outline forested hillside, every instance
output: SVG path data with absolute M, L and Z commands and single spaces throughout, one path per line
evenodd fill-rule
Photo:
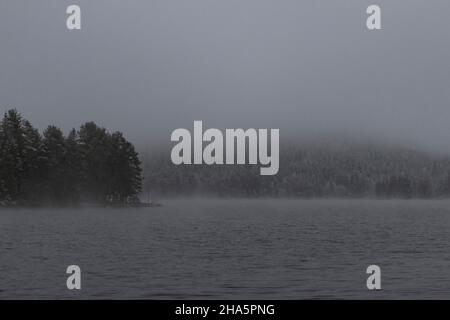
M 281 145 L 280 150 L 280 170 L 276 176 L 259 176 L 259 166 L 237 165 L 184 165 L 176 166 L 170 163 L 170 152 L 146 153 L 143 160 L 145 180 L 144 189 L 157 196 L 185 195 L 198 195 L 252 197 L 340 197 L 421 198 L 446 197 L 450 196 L 450 157 L 433 156 L 423 152 L 403 148 L 383 147 L 378 145 L 324 144 L 290 145 Z

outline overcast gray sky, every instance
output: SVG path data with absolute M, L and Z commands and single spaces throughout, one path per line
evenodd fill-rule
M 359 0 L 188 0 L 113 0 L 79 1 L 43 0 L 38 1 L 0 0 L 0 109 L 15 107 L 37 127 L 41 129 L 51 122 L 66 130 L 78 126 L 84 121 L 93 120 L 111 130 L 120 129 L 134 142 L 166 141 L 170 145 L 170 131 L 180 127 L 192 128 L 193 120 L 203 120 L 206 127 L 231 128 L 243 127 L 280 128 L 281 138 L 323 134 L 342 134 L 411 143 L 442 150 L 450 150 L 450 0 L 371 1 Z M 382 5 L 382 31 L 369 32 L 365 27 L 366 7 L 371 4 Z M 68 31 L 65 26 L 66 7 L 71 4 L 80 4 L 82 11 L 82 31 Z

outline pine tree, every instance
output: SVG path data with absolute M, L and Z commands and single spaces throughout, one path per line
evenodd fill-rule
M 21 201 L 31 205 L 37 200 L 33 191 L 37 191 L 37 186 L 39 182 L 39 177 L 41 137 L 36 129 L 32 127 L 30 123 L 22 118 L 22 116 L 15 110 L 7 110 L 1 123 L 1 152 L 0 157 L 1 165 L 0 174 L 3 187 L 3 198 L 13 202 Z
M 65 175 L 68 188 L 67 190 L 69 203 L 74 204 L 79 203 L 80 197 L 80 184 L 81 180 L 79 177 L 82 171 L 81 158 L 78 142 L 78 136 L 76 130 L 72 129 L 68 135 L 65 142 L 66 148 L 66 170 Z
M 109 188 L 107 184 L 110 173 L 106 164 L 108 163 L 110 152 L 110 136 L 104 128 L 100 128 L 93 122 L 88 122 L 80 127 L 78 134 L 79 138 L 79 147 L 82 170 L 82 174 L 81 187 L 83 200 L 90 201 L 98 203 L 102 203 L 106 202 Z
M 43 152 L 45 156 L 45 172 L 44 183 L 45 197 L 49 204 L 56 205 L 60 205 L 73 204 L 73 200 L 77 198 L 76 192 L 77 188 L 71 176 L 72 168 L 71 169 L 72 162 L 71 155 L 69 152 L 68 142 L 60 129 L 54 126 L 50 126 L 43 132 Z
M 132 144 L 127 141 L 120 132 L 114 132 L 111 137 L 111 142 L 110 155 L 108 163 L 108 167 L 110 172 L 108 187 L 108 193 L 113 200 L 120 202 L 135 201 L 139 192 L 141 191 L 141 186 L 142 182 L 140 162 L 138 155 Z
M 1 152 L 0 157 L 1 164 L 0 169 L 0 174 L 3 186 L 3 200 L 15 201 L 19 197 L 23 176 L 23 145 L 24 145 L 21 127 L 22 127 L 22 119 L 16 110 L 10 110 L 5 113 L 1 125 L 1 133 L 0 148 Z
M 24 148 L 22 158 L 23 158 L 24 176 L 22 187 L 22 201 L 23 201 L 30 205 L 39 205 L 41 201 L 43 176 L 43 168 L 45 161 L 42 146 L 42 138 L 37 129 L 34 128 L 29 121 L 25 120 L 23 122 L 23 126 Z

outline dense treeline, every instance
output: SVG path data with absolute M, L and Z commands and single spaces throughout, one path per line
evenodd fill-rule
M 239 197 L 349 197 L 416 198 L 450 197 L 450 157 L 439 157 L 412 150 L 389 147 L 336 144 L 312 144 L 308 145 L 282 145 L 280 149 L 280 170 L 276 176 L 260 176 L 259 166 L 239 165 L 172 165 L 169 152 L 151 152 L 144 156 L 144 191 L 154 196 L 188 196 L 193 195 Z M 0 123 L 0 205 L 76 205 L 82 203 L 113 204 L 134 203 L 138 201 L 142 181 L 141 164 L 133 145 L 125 139 L 120 132 L 109 133 L 92 122 L 85 123 L 77 131 L 73 129 L 66 137 L 58 127 L 50 126 L 41 134 L 15 110 L 8 110 Z
M 200 195 L 246 197 L 368 197 L 391 198 L 426 198 L 450 196 L 450 157 L 433 157 L 425 153 L 405 149 L 390 147 L 336 144 L 313 144 L 304 146 L 282 145 L 280 149 L 280 172 L 274 176 L 259 176 L 259 166 L 233 165 L 212 166 L 202 165 L 186 165 L 176 166 L 171 163 L 169 152 L 162 152 L 157 156 L 144 156 L 145 189 L 156 195 L 162 196 L 181 195 Z
M 82 203 L 94 203 L 99 204 L 135 202 L 141 189 L 141 174 L 140 161 L 133 145 L 125 139 L 120 132 L 109 133 L 92 122 L 84 123 L 77 132 L 74 128 L 66 137 L 58 127 L 50 126 L 45 129 L 42 135 L 26 120 L 15 110 L 10 110 L 5 113 L 0 123 L 0 205 L 76 205 Z

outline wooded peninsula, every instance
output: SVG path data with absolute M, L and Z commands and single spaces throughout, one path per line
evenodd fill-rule
M 50 125 L 44 130 L 42 135 L 25 119 L 15 110 L 7 110 L 0 124 L 0 206 L 75 206 L 83 203 L 100 205 L 115 204 L 130 204 L 139 202 L 138 196 L 141 190 L 142 183 L 140 161 L 133 145 L 125 139 L 121 132 L 110 133 L 93 122 L 84 123 L 78 130 L 73 129 L 66 137 L 58 127 Z

